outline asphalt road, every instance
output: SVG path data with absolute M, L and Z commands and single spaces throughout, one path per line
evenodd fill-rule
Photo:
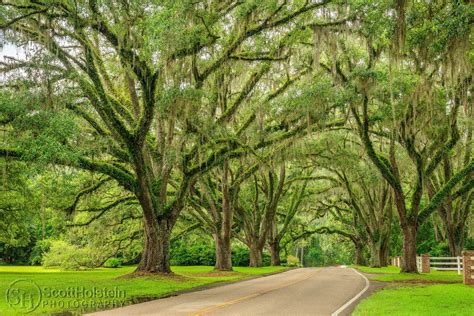
M 156 300 L 112 310 L 91 314 L 100 316 L 111 315 L 240 315 L 331 315 L 336 312 L 340 315 L 348 315 L 356 304 L 357 300 L 350 304 L 351 300 L 367 288 L 367 280 L 353 269 L 332 267 L 330 268 L 308 268 L 296 269 L 273 275 L 235 283 L 204 290 L 187 293 L 172 297 Z

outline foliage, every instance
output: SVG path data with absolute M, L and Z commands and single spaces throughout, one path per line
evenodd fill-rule
M 43 261 L 43 256 L 50 251 L 51 246 L 52 242 L 50 239 L 45 239 L 47 240 L 42 240 L 37 242 L 32 249 L 30 257 L 29 262 L 32 265 L 41 265 Z
M 53 240 L 51 244 L 49 252 L 43 255 L 42 263 L 44 267 L 58 267 L 65 270 L 78 270 L 84 268 L 91 268 L 100 266 L 106 259 L 106 255 L 102 249 L 89 247 L 81 247 L 74 245 L 62 240 Z
M 214 248 L 211 243 L 197 242 L 193 242 L 192 244 L 188 244 L 183 242 L 178 242 L 173 245 L 171 252 L 172 259 L 171 261 L 172 265 L 194 266 L 197 265 L 212 266 L 215 261 L 215 253 Z
M 253 264 L 269 264 L 270 256 L 262 249 L 269 248 L 277 259 L 304 249 L 303 264 L 312 266 L 354 262 L 385 266 L 389 256 L 405 255 L 403 271 L 416 271 L 416 254 L 457 255 L 464 248 L 473 248 L 473 179 L 472 142 L 474 42 L 472 38 L 473 5 L 465 1 L 281 1 L 273 0 L 217 1 L 151 0 L 65 1 L 0 0 L 0 31 L 3 45 L 18 50 L 16 56 L 1 55 L 0 128 L 0 259 L 6 263 L 19 262 L 74 269 L 103 265 L 137 264 L 139 272 L 170 272 L 170 264 L 214 266 L 216 258 L 230 255 L 234 266 L 248 265 L 251 251 Z
M 190 242 L 178 241 L 173 244 L 171 251 L 172 259 L 171 261 L 173 265 L 182 266 L 191 266 L 200 265 L 207 266 L 214 265 L 215 261 L 215 247 L 213 243 L 196 241 Z M 249 265 L 250 258 L 249 249 L 245 247 L 235 245 L 232 249 L 232 262 L 234 267 L 244 267 Z M 270 257 L 268 253 L 264 251 L 263 256 L 263 266 L 268 266 L 270 263 Z
M 287 261 L 286 266 L 291 267 L 296 267 L 300 265 L 300 262 L 298 258 L 294 256 L 290 255 L 288 256 L 287 257 Z
M 122 266 L 122 260 L 118 258 L 110 258 L 106 261 L 104 262 L 103 267 L 108 268 L 118 268 Z

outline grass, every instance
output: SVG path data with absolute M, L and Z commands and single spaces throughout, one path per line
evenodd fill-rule
M 64 311 L 74 312 L 100 310 L 166 296 L 176 292 L 218 282 L 231 281 L 283 271 L 285 267 L 267 267 L 257 268 L 235 267 L 234 272 L 222 273 L 213 272 L 213 267 L 205 266 L 181 266 L 171 267 L 176 276 L 159 276 L 127 277 L 136 267 L 124 267 L 116 269 L 107 269 L 103 268 L 84 271 L 62 271 L 55 269 L 45 269 L 41 267 L 23 266 L 0 266 L 0 315 L 19 315 L 31 307 L 30 301 L 34 301 L 34 306 L 39 300 L 37 296 L 23 296 L 21 301 L 19 298 L 22 293 L 36 293 L 32 281 L 41 289 L 42 297 L 38 307 L 28 315 L 44 315 Z M 18 288 L 22 291 L 11 291 L 8 303 L 6 293 L 11 283 L 21 279 L 29 280 L 16 283 L 13 288 Z M 80 297 L 83 289 L 89 292 L 96 290 L 96 298 Z M 102 292 L 103 288 L 113 292 Z
M 414 281 L 437 282 L 462 282 L 462 275 L 458 275 L 456 271 L 441 271 L 433 270 L 429 273 L 400 273 L 400 268 L 393 266 L 384 267 L 380 268 L 372 268 L 364 266 L 359 266 L 355 265 L 351 266 L 365 273 L 374 274 L 380 274 L 382 275 L 369 276 L 369 280 L 381 281 L 385 282 L 404 281 Z
M 398 268 L 393 266 L 382 268 L 372 268 L 360 266 L 353 266 L 363 272 L 373 274 L 381 274 L 368 277 L 372 280 L 387 282 L 387 286 L 363 300 L 357 307 L 353 314 L 357 316 L 368 315 L 474 315 L 474 287 L 467 286 L 462 284 L 462 276 L 458 275 L 456 271 L 432 271 L 428 274 L 422 274 L 400 273 Z M 447 285 L 446 281 L 452 283 Z
M 383 289 L 373 294 L 368 298 L 363 300 L 357 307 L 353 315 L 357 316 L 374 315 L 395 315 L 399 316 L 408 315 L 457 315 L 455 316 L 467 315 L 472 316 L 474 313 L 474 288 L 466 286 L 462 284 L 437 284 L 435 285 L 392 286 Z

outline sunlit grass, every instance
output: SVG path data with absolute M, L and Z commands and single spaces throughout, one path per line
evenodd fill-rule
M 374 315 L 439 315 L 474 315 L 474 288 L 460 284 L 437 284 L 434 285 L 389 286 L 373 294 L 359 304 L 353 314 L 357 316 Z
M 378 268 L 373 268 L 362 266 L 352 266 L 365 273 L 376 274 L 368 278 L 372 280 L 387 282 L 386 287 L 376 292 L 361 302 L 357 307 L 353 315 L 460 315 L 474 315 L 474 288 L 457 283 L 462 283 L 462 276 L 457 274 L 457 271 L 441 271 L 433 270 L 429 273 L 400 273 L 400 268 L 393 266 Z M 432 284 L 437 282 L 441 283 L 446 282 L 455 282 L 456 284 Z M 408 286 L 406 282 L 413 283 Z

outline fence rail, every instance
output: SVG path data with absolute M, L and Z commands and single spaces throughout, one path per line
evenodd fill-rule
M 474 285 L 474 250 L 464 250 L 461 257 L 432 257 L 428 254 L 422 254 L 421 256 L 417 256 L 417 268 L 419 272 L 424 273 L 430 273 L 430 270 L 457 271 L 458 275 L 463 274 L 463 283 L 466 285 Z M 397 256 L 392 258 L 392 265 L 399 267 L 402 267 L 402 257 Z
M 458 256 L 459 257 L 429 257 L 430 263 L 430 267 L 435 270 L 444 271 L 457 271 L 459 276 L 463 270 L 463 264 L 462 257 Z M 420 271 L 422 270 L 421 265 L 422 267 L 422 259 L 421 257 L 417 257 L 417 262 L 418 270 Z

